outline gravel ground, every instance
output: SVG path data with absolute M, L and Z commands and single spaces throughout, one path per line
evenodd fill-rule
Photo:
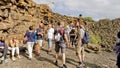
M 62 59 L 61 55 L 62 56 L 60 52 L 59 63 L 58 61 L 59 66 L 55 66 L 54 63 L 55 51 L 53 50 L 51 54 L 47 54 L 47 46 L 48 45 L 44 46 L 41 52 L 41 56 L 37 56 L 34 54 L 33 53 L 33 58 L 32 60 L 28 60 L 27 58 L 27 54 L 25 53 L 21 53 L 21 58 L 19 59 L 15 58 L 17 59 L 14 61 L 13 61 L 8 57 L 7 61 L 9 62 L 2 64 L 0 64 L 0 68 L 60 68 L 62 65 Z M 97 54 L 93 53 L 87 53 L 86 51 L 85 60 L 85 67 L 82 68 L 117 68 L 115 64 L 116 62 L 116 54 L 113 52 L 101 52 Z M 71 47 L 67 49 L 66 54 L 66 64 L 68 68 L 76 68 L 76 67 L 78 60 L 75 53 L 74 49 Z

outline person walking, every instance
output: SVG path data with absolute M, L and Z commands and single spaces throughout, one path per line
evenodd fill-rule
M 27 57 L 31 60 L 32 59 L 32 55 L 34 43 L 34 38 L 36 33 L 34 32 L 33 27 L 34 26 L 30 26 L 29 29 L 29 31 L 27 31 L 24 37 L 25 37 L 25 40 L 27 40 L 27 45 L 29 57 Z
M 55 53 L 56 51 L 55 58 L 56 58 L 55 61 L 55 65 L 58 65 L 58 57 L 59 51 L 61 48 L 62 56 L 62 60 L 63 66 L 61 67 L 66 68 L 67 68 L 66 63 L 65 65 L 66 59 L 66 55 L 65 57 L 66 50 L 66 46 L 70 45 L 68 43 L 68 41 L 67 36 L 64 29 L 64 22 L 60 22 L 58 25 L 57 29 L 56 27 L 55 36 Z M 59 37 L 58 38 L 58 36 L 59 36 Z
M 43 23 L 40 23 L 39 26 L 40 27 L 36 29 L 37 41 L 37 42 L 39 46 L 40 51 L 41 51 L 43 40 L 43 32 L 42 27 L 43 29 Z
M 47 31 L 48 35 L 48 53 L 47 51 L 48 55 L 51 51 L 52 49 L 52 41 L 54 38 L 54 27 L 53 29 L 51 24 L 49 24 L 48 27 L 48 33 Z
M 78 36 L 78 44 L 75 46 L 76 50 L 76 54 L 78 58 L 79 62 L 78 67 L 77 65 L 78 68 L 82 66 L 84 66 L 84 55 L 85 57 L 84 48 L 85 45 L 82 41 L 82 40 L 85 34 L 85 29 L 83 25 L 79 25 L 80 29 L 79 27 Z

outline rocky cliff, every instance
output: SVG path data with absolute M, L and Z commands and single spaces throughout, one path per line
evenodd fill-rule
M 37 4 L 35 3 L 31 0 L 0 0 L 0 35 L 6 35 L 8 36 L 14 34 L 19 35 L 17 34 L 23 35 L 28 28 L 29 26 L 34 25 L 36 27 L 38 27 L 38 25 L 42 20 L 44 23 L 44 24 L 57 22 L 59 20 L 68 20 L 68 18 L 73 18 L 71 17 L 64 16 L 56 13 L 53 13 L 51 9 L 49 8 L 47 4 Z
M 117 34 L 120 30 L 120 18 L 112 20 L 107 19 L 103 19 L 95 23 L 90 24 L 88 27 L 89 31 L 93 33 L 92 34 L 99 36 L 101 41 L 100 40 L 98 44 L 103 48 L 103 50 L 111 51 L 112 50 L 114 46 L 117 41 Z

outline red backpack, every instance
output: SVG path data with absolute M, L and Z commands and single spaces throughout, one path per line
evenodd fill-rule
M 58 42 L 62 41 L 63 39 L 64 29 L 63 28 L 59 28 L 57 31 L 57 33 L 55 35 L 55 41 Z

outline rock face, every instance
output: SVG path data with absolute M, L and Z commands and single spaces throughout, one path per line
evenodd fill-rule
M 88 26 L 89 28 L 88 27 L 89 31 L 90 31 L 94 34 L 100 36 L 101 42 L 100 40 L 99 45 L 101 45 L 101 47 L 105 50 L 110 51 L 114 48 L 113 47 L 117 41 L 117 34 L 120 30 L 120 18 L 112 20 L 106 19 L 104 19 L 99 21 L 95 23 L 93 23 Z
M 12 34 L 21 34 L 23 35 L 28 28 L 29 26 L 33 25 L 37 28 L 39 23 L 42 21 L 44 22 L 44 24 L 57 22 L 59 20 L 66 19 L 66 21 L 68 17 L 57 14 L 52 12 L 52 11 L 48 6 L 47 4 L 37 4 L 35 3 L 31 0 L 0 0 L 0 35 L 6 35 L 8 36 Z M 69 18 L 71 18 L 70 16 Z

